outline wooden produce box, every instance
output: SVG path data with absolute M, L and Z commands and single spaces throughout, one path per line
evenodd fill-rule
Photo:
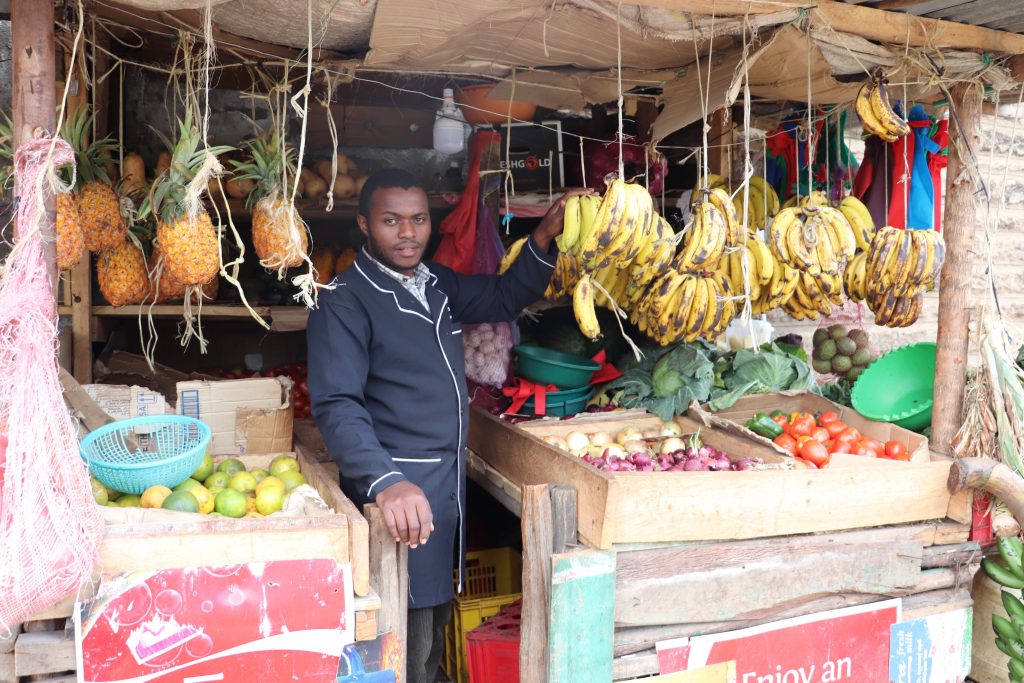
M 349 522 L 343 510 L 346 499 L 335 480 L 331 480 L 318 465 L 299 453 L 284 453 L 295 456 L 307 481 L 334 512 L 315 516 L 270 515 L 266 517 L 237 519 L 134 508 L 103 508 L 104 516 L 107 521 L 94 570 L 94 578 L 124 572 L 143 572 L 171 568 L 240 564 L 275 560 L 331 558 L 340 563 L 350 563 Z M 73 595 L 35 619 L 66 617 L 71 615 L 75 596 Z M 282 453 L 236 456 L 249 469 L 268 466 L 272 459 Z M 85 587 L 80 598 L 90 597 L 91 591 Z M 158 513 L 153 522 L 147 519 L 149 512 Z M 118 513 L 125 513 L 118 523 Z M 225 458 L 217 456 L 215 463 Z M 181 520 L 169 521 L 172 516 Z
M 843 406 L 811 392 L 780 392 L 774 393 L 749 395 L 742 398 L 726 410 L 710 413 L 694 404 L 688 412 L 689 416 L 701 422 L 723 427 L 774 448 L 770 441 L 745 428 L 745 424 L 758 412 L 770 413 L 775 410 L 782 410 L 788 414 L 792 412 L 820 413 L 828 411 L 836 412 L 842 422 L 868 436 L 883 442 L 896 439 L 906 445 L 912 462 L 928 462 L 932 460 L 927 437 L 893 424 L 873 421 L 866 418 L 853 409 Z M 733 424 L 725 425 L 716 420 L 726 420 Z
M 483 411 L 472 410 L 469 449 L 518 486 L 548 483 L 570 484 L 576 487 L 579 535 L 590 545 L 607 550 L 614 544 L 743 539 L 840 530 L 946 518 L 951 498 L 945 486 L 950 464 L 945 459 L 922 463 L 887 461 L 854 456 L 836 456 L 830 466 L 821 470 L 797 469 L 773 469 L 758 471 L 612 473 L 601 471 L 570 454 L 544 442 L 541 437 L 577 431 L 613 433 L 629 425 L 644 429 L 660 423 L 659 417 L 647 414 L 604 414 L 605 419 L 595 420 L 593 416 L 560 421 L 538 421 L 511 425 Z M 702 427 L 701 438 L 735 458 L 749 454 L 773 463 L 784 458 L 767 447 L 722 430 Z M 688 433 L 701 426 L 686 416 L 676 419 Z

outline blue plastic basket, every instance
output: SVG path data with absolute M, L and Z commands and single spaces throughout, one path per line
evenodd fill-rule
M 173 415 L 159 415 L 119 420 L 94 430 L 82 439 L 80 446 L 81 457 L 88 463 L 93 476 L 109 488 L 128 494 L 140 494 L 152 486 L 161 485 L 173 488 L 188 478 L 201 464 L 212 435 L 209 427 L 199 420 L 189 417 Z M 141 450 L 131 450 L 126 442 L 130 438 Z

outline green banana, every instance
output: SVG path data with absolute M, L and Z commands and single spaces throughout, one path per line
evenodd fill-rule
M 1009 570 L 991 559 L 986 558 L 982 560 L 982 568 L 986 575 L 998 584 L 1011 588 L 1019 589 L 1024 588 L 1024 581 Z
M 1001 537 L 997 538 L 997 542 L 999 553 L 1002 558 L 1011 572 L 1019 578 L 1024 579 L 1024 545 L 1018 536 L 1011 537 Z
M 1012 677 L 1017 678 L 1024 678 L 1024 663 L 1012 657 L 1008 661 L 1008 668 Z
M 993 614 L 991 619 L 993 628 L 996 634 L 1004 639 L 1009 643 L 1013 643 L 1019 639 L 1019 634 L 1017 630 L 1010 621 L 1009 619 L 997 614 Z
M 1008 615 L 1024 620 L 1024 602 L 1008 591 L 1003 590 L 1001 594 L 1002 603 Z

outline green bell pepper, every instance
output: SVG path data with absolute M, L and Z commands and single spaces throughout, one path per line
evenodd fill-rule
M 760 412 L 755 414 L 753 418 L 746 423 L 747 428 L 760 436 L 773 440 L 783 433 L 783 429 L 767 414 Z

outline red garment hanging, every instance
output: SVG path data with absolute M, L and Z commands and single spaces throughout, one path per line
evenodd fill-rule
M 906 135 L 897 140 L 892 146 L 893 166 L 888 225 L 900 229 L 906 229 L 907 214 L 910 191 L 911 172 L 914 155 L 915 140 L 913 135 Z
M 439 229 L 442 236 L 434 255 L 433 260 L 459 273 L 472 273 L 475 255 L 479 205 L 480 165 L 483 150 L 487 145 L 500 142 L 500 133 L 482 131 L 475 134 L 472 144 L 467 182 L 458 204 L 440 224 Z
M 934 228 L 937 232 L 941 232 L 941 223 L 944 200 L 944 189 L 942 181 L 942 171 L 948 164 L 948 155 L 944 153 L 928 154 L 928 164 L 934 188 L 935 208 Z M 948 126 L 948 120 L 941 120 L 936 123 L 936 131 L 932 138 L 944 152 L 948 150 L 949 139 Z

